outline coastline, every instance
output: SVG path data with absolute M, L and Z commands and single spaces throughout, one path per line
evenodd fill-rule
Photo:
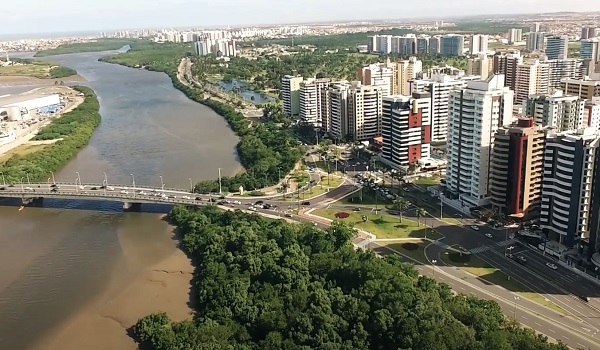
M 173 249 L 171 253 L 157 263 L 145 267 L 131 275 L 112 277 L 98 297 L 83 308 L 60 324 L 31 347 L 32 350 L 78 350 L 82 349 L 97 350 L 115 349 L 124 350 L 135 350 L 139 346 L 129 334 L 128 330 L 140 318 L 154 312 L 165 312 L 175 321 L 191 320 L 193 311 L 189 305 L 192 275 L 194 269 L 190 260 L 178 246 L 179 239 L 174 237 L 174 227 L 169 224 L 164 233 L 172 239 Z M 118 275 L 135 261 L 134 252 L 130 252 L 126 242 L 122 242 L 123 257 L 114 267 L 115 273 L 110 276 Z

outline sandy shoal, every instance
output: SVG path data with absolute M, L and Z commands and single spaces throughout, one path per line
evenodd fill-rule
M 21 76 L 0 76 L 0 86 L 7 86 L 30 85 L 55 85 L 55 82 L 63 81 L 65 83 L 71 83 L 84 82 L 88 81 L 82 76 L 77 74 L 71 76 L 62 78 L 54 79 L 49 78 L 43 79 L 33 77 Z
M 137 350 L 137 345 L 128 335 L 126 330 L 132 326 L 139 318 L 154 312 L 165 311 L 175 322 L 192 318 L 192 312 L 188 305 L 193 268 L 190 261 L 181 250 L 176 250 L 169 257 L 142 272 L 115 296 L 106 297 L 95 305 L 75 315 L 37 345 L 33 349 L 46 350 L 102 350 L 113 349 L 124 350 Z

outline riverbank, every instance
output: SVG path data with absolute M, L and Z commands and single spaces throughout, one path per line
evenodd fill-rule
M 282 174 L 289 174 L 303 155 L 304 151 L 287 127 L 278 123 L 269 122 L 263 123 L 253 123 L 232 105 L 207 96 L 203 88 L 184 82 L 180 79 L 180 75 L 192 75 L 191 69 L 186 68 L 183 73 L 179 67 L 183 58 L 189 56 L 182 46 L 165 46 L 146 42 L 133 45 L 127 53 L 117 54 L 104 57 L 99 61 L 127 66 L 132 68 L 141 67 L 148 70 L 163 72 L 169 76 L 175 88 L 183 92 L 189 99 L 209 107 L 227 121 L 233 131 L 241 138 L 237 146 L 237 151 L 245 171 L 232 177 L 223 177 L 219 180 L 209 180 L 198 183 L 194 189 L 198 192 L 216 192 L 221 189 L 226 192 L 238 192 L 240 187 L 251 190 L 269 187 L 280 183 Z
M 118 270 L 127 270 L 127 267 L 141 263 L 136 248 L 125 241 L 120 242 L 123 253 L 122 261 L 117 263 L 104 291 L 93 301 L 59 325 L 30 349 L 34 350 L 77 350 L 81 349 L 96 350 L 116 349 L 123 350 L 134 350 L 138 347 L 127 331 L 140 318 L 150 313 L 165 312 L 175 321 L 191 320 L 193 311 L 188 305 L 193 267 L 188 257 L 176 247 L 177 243 L 173 236 L 173 227 L 169 225 L 164 231 L 164 235 L 170 238 L 171 253 L 157 263 L 146 267 L 132 274 L 123 273 Z
M 87 144 L 95 129 L 100 124 L 99 103 L 97 97 L 92 89 L 82 86 L 76 86 L 72 88 L 83 94 L 84 100 L 79 106 L 57 119 L 53 119 L 51 123 L 39 130 L 37 136 L 42 140 L 61 139 L 53 144 L 47 146 L 38 151 L 24 155 L 14 155 L 0 166 L 0 170 L 4 176 L 4 180 L 8 183 L 17 183 L 26 177 L 32 181 L 40 181 L 46 179 L 50 172 L 55 172 L 68 163 L 78 152 L 81 148 Z
M 35 53 L 34 57 L 43 57 L 55 55 L 90 52 L 96 52 L 113 50 L 117 50 L 124 46 L 128 45 L 134 42 L 137 39 L 129 39 L 125 40 L 119 39 L 104 38 L 86 42 L 65 44 L 59 46 L 53 49 L 39 51 Z

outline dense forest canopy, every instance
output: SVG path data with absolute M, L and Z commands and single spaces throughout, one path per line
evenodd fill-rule
M 379 258 L 372 253 L 353 250 L 350 240 L 355 231 L 348 225 L 337 222 L 324 231 L 311 225 L 300 225 L 264 219 L 257 215 L 238 212 L 223 212 L 213 206 L 199 210 L 176 207 L 169 216 L 179 226 L 183 235 L 183 247 L 196 265 L 193 303 L 196 307 L 196 320 L 173 324 L 165 314 L 156 314 L 141 318 L 133 328 L 135 334 L 148 348 L 160 350 L 189 349 L 252 349 L 283 350 L 335 349 L 478 350 L 567 350 L 564 345 L 549 344 L 544 337 L 522 328 L 515 322 L 505 318 L 499 306 L 494 302 L 463 295 L 454 295 L 448 286 L 418 275 L 414 268 L 394 256 Z

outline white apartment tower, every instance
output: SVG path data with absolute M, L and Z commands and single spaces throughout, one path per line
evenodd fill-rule
M 343 140 L 349 136 L 348 125 L 348 97 L 351 86 L 349 83 L 337 83 L 332 85 L 328 91 L 329 95 L 329 122 L 327 130 L 333 139 Z
M 301 121 L 311 124 L 316 127 L 323 127 L 327 130 L 328 112 L 328 108 L 322 104 L 328 104 L 327 93 L 330 83 L 330 79 L 317 79 L 311 78 L 305 80 L 300 83 L 299 98 L 299 113 Z
M 469 46 L 469 50 L 472 55 L 476 55 L 480 53 L 485 53 L 488 51 L 488 47 L 489 35 L 477 34 L 471 37 L 471 41 Z
M 535 124 L 544 127 L 551 127 L 557 132 L 579 129 L 587 126 L 587 121 L 584 114 L 585 101 L 578 96 L 565 96 L 561 90 L 557 90 L 551 95 L 533 95 L 528 98 L 524 105 L 526 115 L 533 118 Z
M 489 204 L 489 174 L 491 151 L 496 131 L 501 127 L 512 123 L 513 93 L 509 88 L 505 87 L 503 75 L 493 75 L 487 79 L 468 82 L 466 88 L 450 91 L 449 108 L 449 127 L 447 149 L 447 188 L 452 199 L 458 201 L 465 212 L 470 208 Z
M 382 100 L 384 95 L 382 86 L 367 86 L 363 85 L 358 82 L 354 82 L 352 86 L 348 91 L 347 104 L 347 125 L 348 133 L 354 141 L 367 141 L 381 135 Z
M 509 44 L 513 44 L 517 42 L 521 42 L 523 38 L 523 30 L 520 28 L 513 28 L 509 29 L 507 37 L 508 37 L 508 42 Z
M 383 147 L 380 157 L 381 160 L 396 169 L 405 169 L 410 164 L 418 163 L 422 159 L 430 157 L 430 145 L 429 130 L 431 121 L 430 114 L 431 100 L 429 94 L 424 92 L 416 92 L 411 96 L 396 95 L 383 97 L 382 132 Z
M 565 35 L 555 35 L 547 38 L 546 43 L 546 50 L 545 52 L 549 60 L 559 60 L 557 59 L 565 60 L 567 59 L 568 51 L 569 37 Z
M 412 89 L 411 93 L 421 91 L 428 92 L 431 100 L 431 118 L 430 137 L 432 142 L 447 142 L 448 132 L 449 95 L 452 90 L 466 88 L 468 81 L 478 80 L 482 79 L 478 76 L 464 76 L 460 77 L 442 74 L 437 74 L 432 76 L 430 80 L 417 80 L 413 81 Z
M 286 75 L 282 78 L 281 91 L 284 114 L 289 117 L 298 116 L 300 112 L 299 93 L 300 88 L 300 84 L 303 80 L 303 77 L 297 76 Z
M 545 61 L 549 66 L 549 80 L 548 84 L 550 89 L 559 89 L 560 85 L 561 79 L 565 78 L 574 79 L 583 79 L 584 73 L 585 68 L 582 60 L 572 59 L 558 59 L 556 60 L 551 60 Z
M 394 84 L 395 80 L 394 73 L 394 69 L 391 67 L 385 66 L 389 63 L 376 63 L 378 64 L 373 64 L 360 68 L 357 73 L 357 78 L 363 85 L 367 85 L 380 86 L 383 94 L 387 96 L 392 94 L 394 90 Z
M 549 64 L 545 63 L 541 63 L 537 60 L 531 62 L 521 63 L 517 65 L 515 84 L 515 100 L 517 104 L 522 104 L 530 95 L 539 94 L 547 94 L 549 91 Z
M 591 230 L 596 230 L 590 224 L 594 217 L 592 208 L 599 199 L 597 193 L 592 186 L 597 184 L 599 175 L 598 166 L 598 148 L 600 144 L 600 137 L 597 130 L 589 128 L 547 135 L 545 144 L 541 204 L 540 229 L 552 240 L 557 241 L 569 247 L 574 247 L 579 240 L 589 238 Z

